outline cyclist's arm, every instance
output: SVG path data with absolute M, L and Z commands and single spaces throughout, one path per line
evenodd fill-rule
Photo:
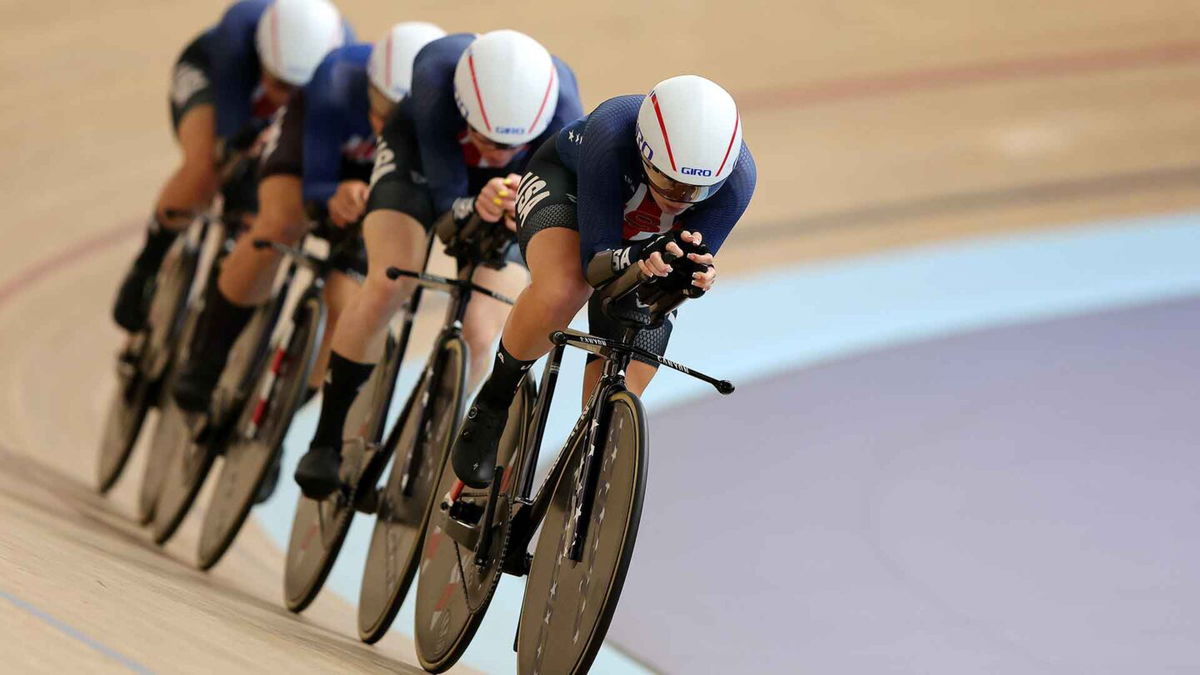
M 576 173 L 578 177 L 577 216 L 583 266 L 587 267 L 592 257 L 598 252 L 622 248 L 622 225 L 624 218 L 624 200 L 622 196 L 622 182 L 629 153 L 633 151 L 634 125 L 641 96 L 623 96 L 605 101 L 591 113 L 584 125 L 581 137 L 577 135 L 574 142 L 578 144 Z M 560 154 L 568 156 L 574 153 L 562 152 L 562 143 L 572 143 L 571 139 L 560 136 Z
M 747 207 L 756 183 L 756 171 L 753 158 L 744 144 L 732 176 L 717 194 L 687 218 L 684 229 L 699 233 L 704 244 L 712 254 L 716 253 Z M 647 259 L 654 252 L 662 252 L 673 235 L 660 235 L 624 246 L 605 249 L 596 252 L 585 263 L 585 275 L 590 284 L 597 287 L 606 283 L 639 260 Z
M 342 145 L 345 140 L 344 117 L 326 101 L 319 96 L 306 96 L 307 109 L 304 118 L 303 159 L 303 191 L 305 200 L 325 205 L 337 191 L 341 172 Z
M 756 167 L 752 156 L 744 142 L 737 163 L 724 186 L 712 197 L 695 208 L 695 212 L 690 214 L 686 212 L 681 218 L 684 223 L 684 229 L 700 233 L 706 246 L 715 255 L 748 206 L 756 185 Z

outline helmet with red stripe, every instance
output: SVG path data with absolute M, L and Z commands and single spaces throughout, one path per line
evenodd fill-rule
M 739 156 L 742 143 L 742 127 L 735 102 L 728 92 L 712 81 L 695 75 L 682 75 L 662 81 L 647 95 L 640 106 L 637 123 L 637 141 L 650 187 L 670 201 L 695 203 L 702 201 L 716 192 L 732 172 Z
M 393 26 L 385 37 L 374 45 L 368 65 L 368 74 L 371 84 L 395 104 L 408 95 L 411 87 L 412 69 L 415 56 L 426 44 L 446 35 L 445 31 L 433 24 L 425 22 L 403 22 Z
M 260 18 L 256 30 L 256 45 L 261 64 L 271 75 L 291 86 L 303 86 L 308 83 L 320 62 L 329 51 L 344 43 L 344 27 L 338 10 L 327 0 L 274 0 Z
M 499 146 L 516 146 L 530 142 L 546 130 L 555 112 L 559 86 L 557 70 L 551 56 L 543 46 L 531 37 L 513 30 L 497 30 L 482 35 L 469 45 L 459 59 L 454 76 L 455 96 L 460 112 L 473 130 Z

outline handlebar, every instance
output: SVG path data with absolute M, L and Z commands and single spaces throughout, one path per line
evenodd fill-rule
M 389 267 L 385 273 L 390 280 L 395 281 L 402 277 L 416 279 L 420 285 L 447 291 L 452 291 L 459 288 L 476 292 L 487 296 L 509 305 L 515 304 L 515 300 L 505 295 L 492 291 L 466 279 L 454 279 L 426 273 L 405 270 L 395 267 Z
M 606 358 L 612 352 L 623 351 L 655 362 L 710 384 L 722 395 L 732 394 L 736 388 L 729 380 L 720 380 L 634 345 L 583 333 L 570 329 L 552 332 L 549 337 L 552 343 L 558 346 L 570 345 Z
M 255 250 L 262 250 L 271 249 L 292 259 L 298 263 L 320 272 L 326 264 L 329 258 L 322 258 L 312 254 L 299 247 L 286 245 L 264 239 L 255 239 L 252 243 Z

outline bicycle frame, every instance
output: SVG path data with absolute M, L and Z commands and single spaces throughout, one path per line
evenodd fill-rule
M 632 357 L 632 351 L 618 347 L 590 344 L 586 340 L 589 336 L 571 331 L 570 336 L 557 341 L 543 372 L 539 396 L 533 412 L 533 422 L 518 459 L 518 491 L 514 501 L 515 507 L 511 516 L 510 549 L 519 559 L 510 558 L 504 562 L 503 571 L 520 576 L 527 573 L 526 551 L 533 535 L 544 518 L 556 487 L 563 478 L 573 452 L 578 443 L 586 443 L 586 451 L 576 489 L 581 492 L 578 501 L 581 511 L 576 514 L 569 555 L 576 562 L 581 560 L 600 463 L 596 461 L 597 445 L 607 432 L 607 419 L 600 419 L 600 403 L 619 391 L 626 390 L 624 373 Z M 547 476 L 532 499 L 534 476 L 564 351 L 568 343 L 601 356 L 604 361 L 601 377 L 589 396 L 588 402 L 560 450 Z M 627 329 L 624 342 L 630 342 L 637 329 Z M 497 479 L 504 468 L 497 466 Z
M 442 362 L 442 346 L 452 339 L 461 338 L 465 314 L 470 302 L 472 292 L 478 292 L 511 305 L 513 300 L 476 284 L 471 280 L 480 264 L 472 261 L 464 269 L 459 279 L 452 279 L 435 275 L 391 268 L 386 273 L 393 281 L 402 277 L 415 279 L 418 284 L 417 292 L 424 288 L 440 290 L 450 293 L 451 297 L 443 327 L 435 344 L 435 353 L 426 366 L 424 383 L 429 392 L 436 385 Z M 417 449 L 409 455 L 409 461 L 403 469 L 401 488 L 405 496 L 411 496 L 411 485 L 423 458 L 420 453 L 422 448 L 419 444 Z M 430 406 L 423 406 L 418 428 L 427 434 L 432 414 Z

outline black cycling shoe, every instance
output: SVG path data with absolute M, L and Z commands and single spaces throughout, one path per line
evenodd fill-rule
M 121 285 L 113 309 L 113 318 L 120 327 L 131 333 L 137 332 L 143 329 L 146 322 L 150 300 L 153 294 L 156 278 L 156 270 L 148 270 L 136 264 L 131 267 Z
M 507 421 L 507 407 L 493 407 L 477 399 L 468 412 L 459 435 L 454 444 L 451 456 L 452 465 L 458 478 L 469 487 L 476 489 L 486 488 L 491 482 L 494 474 L 498 445 Z
M 341 460 L 340 449 L 326 445 L 316 445 L 311 447 L 301 459 L 294 474 L 294 478 L 305 497 L 315 500 L 323 500 L 337 490 L 340 486 L 339 472 Z
M 224 364 L 194 353 L 173 385 L 172 393 L 179 408 L 187 412 L 198 413 L 208 412 L 213 392 L 220 378 Z
M 281 471 L 281 453 L 277 453 L 273 462 L 259 487 L 254 500 L 254 504 L 261 504 L 268 500 L 274 492 L 277 486 Z

